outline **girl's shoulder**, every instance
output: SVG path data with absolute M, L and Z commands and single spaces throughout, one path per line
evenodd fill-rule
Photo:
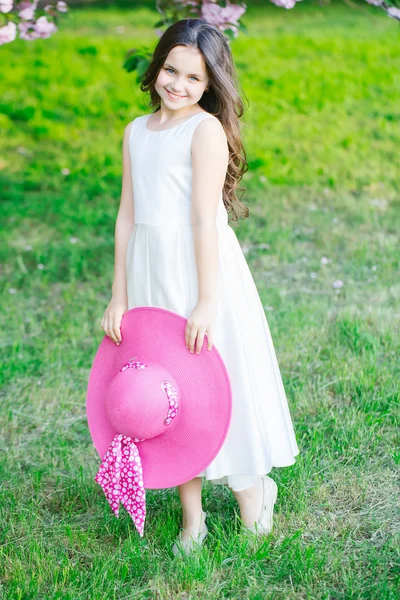
M 150 115 L 138 115 L 140 116 L 136 117 L 125 126 L 125 134 L 128 138 L 130 140 L 131 138 L 132 132 L 136 129 L 142 124 L 144 119 L 145 119 Z
M 204 135 L 218 135 L 226 138 L 226 133 L 222 124 L 219 118 L 212 114 L 207 111 L 203 111 L 197 114 L 200 114 L 204 116 L 201 118 L 195 119 L 193 134 L 198 130 L 200 131 L 204 131 Z
M 132 127 L 137 123 L 139 123 L 149 117 L 151 113 L 143 115 L 140 115 L 136 117 L 129 123 L 128 123 L 127 127 L 131 128 Z
M 193 116 L 197 117 L 198 115 L 199 119 L 199 122 L 201 122 L 205 119 L 201 118 L 200 119 L 200 114 L 202 117 L 206 117 L 209 121 L 214 121 L 219 123 L 220 124 L 221 124 L 220 120 L 214 115 L 211 113 L 205 110 L 203 110 L 198 112 Z

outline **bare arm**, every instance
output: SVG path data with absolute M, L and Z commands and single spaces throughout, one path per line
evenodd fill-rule
M 115 249 L 114 272 L 114 278 L 112 286 L 112 296 L 114 300 L 127 303 L 126 274 L 126 254 L 129 238 L 132 232 L 134 220 L 134 208 L 133 189 L 131 173 L 131 166 L 128 141 L 132 123 L 129 123 L 125 128 L 123 140 L 122 159 L 122 188 L 120 205 L 116 221 L 115 230 Z
M 229 151 L 225 132 L 219 121 L 212 119 L 204 119 L 196 128 L 192 141 L 192 187 L 191 210 L 191 221 L 193 228 L 194 244 L 198 282 L 198 301 L 215 301 L 218 270 L 218 237 L 216 223 L 218 205 L 225 180 L 229 157 Z

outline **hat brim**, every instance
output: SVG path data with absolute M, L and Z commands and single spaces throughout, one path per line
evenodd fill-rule
M 185 330 L 187 319 L 176 313 L 162 308 L 144 306 L 126 310 L 121 321 L 121 342 L 118 347 L 108 336 L 104 336 L 95 355 L 89 376 L 86 400 L 86 410 L 89 429 L 94 445 L 102 460 L 115 435 L 119 432 L 114 429 L 108 420 L 104 406 L 105 392 L 110 382 L 131 357 L 136 356 L 138 360 L 158 363 L 171 372 L 179 391 L 179 417 L 170 435 L 162 434 L 154 438 L 137 443 L 142 462 L 144 488 L 158 489 L 178 486 L 195 477 L 207 467 L 217 455 L 227 435 L 231 419 L 232 407 L 231 385 L 226 367 L 215 345 L 207 351 L 207 335 L 199 354 L 189 352 L 185 344 Z

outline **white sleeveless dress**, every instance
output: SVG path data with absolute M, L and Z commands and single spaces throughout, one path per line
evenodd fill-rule
M 227 368 L 232 388 L 232 418 L 227 437 L 216 457 L 200 475 L 215 484 L 226 484 L 236 492 L 255 484 L 259 476 L 269 473 L 273 467 L 282 467 L 295 464 L 295 457 L 299 452 L 274 347 L 260 297 L 235 232 L 228 223 L 228 215 L 223 202 L 221 194 L 216 221 L 218 233 L 219 273 L 217 288 L 217 313 L 214 332 L 214 343 Z M 152 131 L 146 127 L 151 113 L 135 118 L 132 123 L 129 139 L 134 201 L 134 226 L 128 243 L 126 261 L 128 309 L 140 306 L 153 306 L 173 311 L 188 319 L 198 300 L 197 274 L 190 214 L 192 168 L 191 161 L 191 140 L 196 127 L 204 118 L 217 118 L 206 112 L 200 112 L 171 128 L 161 131 Z

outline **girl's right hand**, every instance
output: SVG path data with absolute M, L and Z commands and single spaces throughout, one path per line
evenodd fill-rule
M 129 309 L 126 303 L 112 298 L 104 313 L 101 323 L 101 327 L 107 336 L 115 343 L 119 345 L 122 339 L 120 328 L 122 317 L 124 313 Z

